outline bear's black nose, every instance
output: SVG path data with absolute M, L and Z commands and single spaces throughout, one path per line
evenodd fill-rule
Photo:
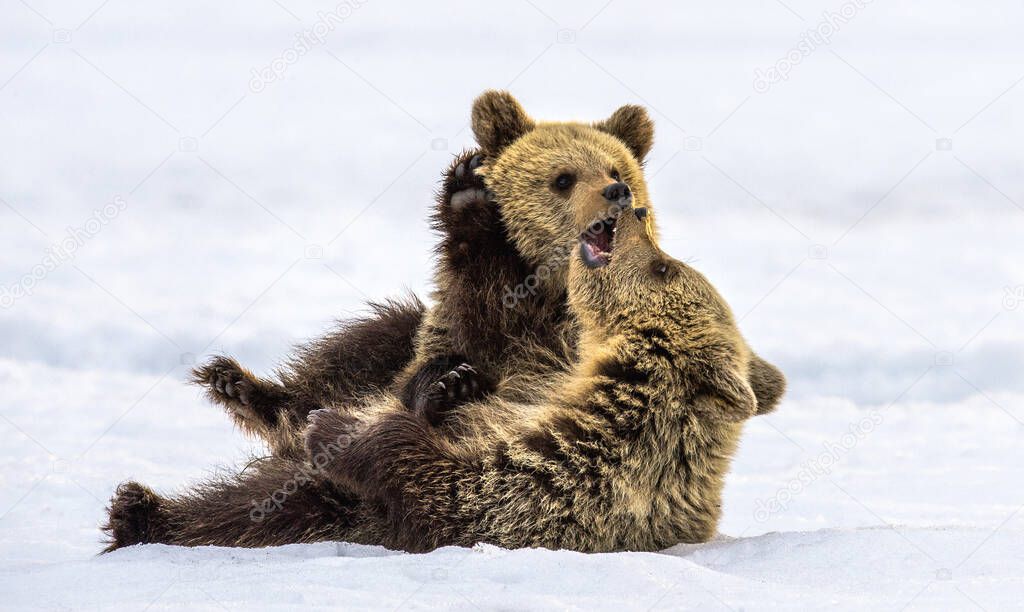
M 603 197 L 610 202 L 617 203 L 624 205 L 628 204 L 631 198 L 631 192 L 628 185 L 622 182 L 618 182 L 606 187 L 603 191 Z

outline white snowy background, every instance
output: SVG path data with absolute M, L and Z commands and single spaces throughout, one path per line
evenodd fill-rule
M 1024 351 L 1024 112 L 1024 10 L 1020 3 L 876 0 L 854 10 L 845 24 L 822 14 L 843 11 L 843 1 L 773 0 L 728 3 L 510 0 L 502 3 L 278 0 L 166 2 L 3 0 L 0 14 L 0 609 L 146 609 L 428 608 L 471 609 L 1005 609 L 1024 598 L 1024 477 Z M 131 477 L 170 493 L 260 451 L 183 381 L 190 364 L 216 352 L 229 352 L 264 374 L 293 346 L 375 299 L 428 288 L 433 240 L 425 220 L 441 170 L 472 138 L 467 126 L 471 100 L 487 87 L 509 88 L 538 118 L 597 120 L 627 102 L 647 105 L 657 123 L 657 141 L 646 168 L 668 251 L 702 269 L 730 300 L 752 345 L 788 373 L 789 393 L 776 414 L 750 422 L 726 488 L 720 539 L 657 553 L 590 555 L 536 550 L 446 549 L 418 556 L 338 543 L 256 550 L 137 547 L 98 557 L 105 504 L 117 483 Z M 307 53 L 253 80 L 331 12 L 345 18 Z M 754 74 L 793 58 L 786 80 L 755 88 Z M 799 49 L 806 30 L 836 28 L 828 43 Z M 70 256 L 40 268 L 71 231 L 78 237 Z

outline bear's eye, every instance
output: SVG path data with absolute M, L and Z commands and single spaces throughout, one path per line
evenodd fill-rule
M 619 172 L 617 170 L 613 169 L 610 174 L 610 176 L 614 181 L 618 182 L 621 181 Z
M 557 190 L 564 191 L 570 189 L 575 183 L 576 179 L 574 175 L 567 173 L 562 173 L 555 180 L 554 185 Z

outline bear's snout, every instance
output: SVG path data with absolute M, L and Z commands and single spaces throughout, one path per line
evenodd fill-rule
M 618 204 L 622 206 L 628 206 L 632 200 L 632 195 L 628 185 L 622 182 L 618 182 L 607 186 L 603 191 L 602 194 L 607 201 Z

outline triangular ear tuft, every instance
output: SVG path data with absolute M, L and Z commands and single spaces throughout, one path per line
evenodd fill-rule
M 710 381 L 706 392 L 694 399 L 694 409 L 713 420 L 737 422 L 754 416 L 757 412 L 757 399 L 749 383 L 732 371 L 720 371 L 714 373 L 714 378 Z
M 596 128 L 617 137 L 625 143 L 639 162 L 643 161 L 653 145 L 654 135 L 654 125 L 645 108 L 637 105 L 625 105 L 618 109 L 606 120 L 595 124 Z
M 774 410 L 786 390 L 786 379 L 782 372 L 775 366 L 755 354 L 751 356 L 749 381 L 757 399 L 757 411 L 759 415 L 768 413 Z
M 471 117 L 472 129 L 476 139 L 486 157 L 495 158 L 510 144 L 534 128 L 535 124 L 515 98 L 505 91 L 489 90 L 482 94 L 474 101 Z

